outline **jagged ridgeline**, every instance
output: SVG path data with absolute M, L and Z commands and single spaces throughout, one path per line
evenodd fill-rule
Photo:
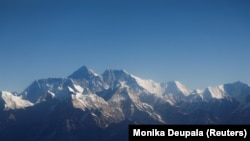
M 36 80 L 21 93 L 15 93 L 4 91 L 0 91 L 0 138 L 6 141 L 24 140 L 27 141 L 50 141 L 54 140 L 67 141 L 84 140 L 107 141 L 128 140 L 128 124 L 250 124 L 250 86 L 240 81 L 224 84 L 214 87 L 209 87 L 205 89 L 200 89 L 190 90 L 180 82 L 176 81 L 168 81 L 160 83 L 152 80 L 146 80 L 138 77 L 123 70 L 107 69 L 102 74 L 98 74 L 84 66 L 65 78 L 49 78 Z

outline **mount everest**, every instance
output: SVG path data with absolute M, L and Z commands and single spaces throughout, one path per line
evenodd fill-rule
M 22 139 L 27 141 L 34 140 L 61 140 L 66 141 L 87 139 L 88 140 L 101 140 L 105 141 L 112 140 L 127 140 L 127 125 L 130 124 L 249 124 L 250 108 L 250 86 L 240 81 L 224 84 L 214 87 L 210 87 L 203 89 L 190 90 L 180 82 L 176 81 L 170 81 L 162 83 L 155 82 L 152 80 L 146 80 L 133 75 L 123 70 L 106 69 L 102 74 L 98 74 L 84 65 L 66 78 L 49 78 L 36 80 L 21 93 L 13 93 L 5 91 L 0 91 L 0 138 L 4 138 L 7 140 L 18 140 Z

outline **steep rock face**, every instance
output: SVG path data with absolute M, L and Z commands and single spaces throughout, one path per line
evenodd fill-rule
M 93 70 L 89 69 L 85 66 L 83 66 L 74 72 L 69 76 L 68 77 L 68 78 L 77 79 L 85 79 L 90 80 L 95 78 L 98 77 L 98 73 L 97 75 Z
M 75 84 L 79 85 L 83 89 L 83 93 L 95 93 L 99 91 L 102 91 L 103 89 L 107 89 L 108 86 L 104 84 L 103 79 L 101 75 L 97 74 L 91 69 L 89 69 L 85 66 L 82 67 L 73 73 L 69 76 L 67 77 L 74 80 Z
M 20 138 L 26 140 L 54 140 L 58 139 L 67 141 L 87 139 L 90 140 L 103 140 L 107 141 L 125 139 L 124 134 L 129 123 L 134 124 L 216 124 L 224 124 L 228 123 L 239 124 L 250 123 L 249 117 L 250 115 L 250 86 L 242 82 L 235 82 L 207 88 L 202 90 L 197 89 L 192 91 L 178 81 L 170 81 L 163 83 L 158 83 L 151 80 L 146 80 L 130 74 L 124 70 L 117 70 L 107 69 L 100 75 L 84 66 L 66 78 L 52 78 L 36 80 L 21 93 L 12 93 L 4 91 L 0 92 L 0 134 L 0 138 L 7 138 L 12 141 Z M 95 136 L 93 132 L 99 135 Z
M 47 79 L 42 79 L 34 81 L 31 85 L 24 90 L 20 95 L 24 99 L 28 100 L 34 103 L 36 103 L 42 101 L 47 95 L 51 95 L 52 97 L 56 97 L 59 99 L 64 99 L 70 96 L 68 95 L 69 91 L 70 93 L 69 88 L 76 89 L 74 86 L 73 82 L 71 79 L 61 78 L 49 78 Z
M 128 86 L 132 89 L 136 90 L 137 89 L 141 89 L 140 84 L 139 86 L 136 80 L 132 75 L 128 73 L 124 70 L 117 70 L 107 69 L 107 71 L 106 69 L 102 75 L 105 85 L 106 83 L 109 89 L 116 89 L 117 87 L 121 87 Z
M 227 94 L 231 97 L 235 99 L 242 104 L 244 105 L 246 104 L 247 106 L 250 101 L 250 89 L 249 85 L 246 84 L 242 82 L 238 81 L 239 82 L 230 83 L 223 85 L 223 87 Z

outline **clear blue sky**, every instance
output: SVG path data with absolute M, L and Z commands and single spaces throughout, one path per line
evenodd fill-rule
M 38 79 L 52 77 L 66 77 L 82 66 L 85 65 L 100 74 L 107 68 L 120 69 L 124 69 L 128 72 L 146 79 L 151 79 L 157 82 L 162 82 L 174 80 L 178 80 L 191 89 L 198 88 L 203 88 L 229 82 L 240 81 L 250 84 L 250 2 L 247 0 L 112 0 L 80 0 L 76 1 L 72 0 L 0 0 L 0 90 L 16 91 L 21 92 L 33 81 Z

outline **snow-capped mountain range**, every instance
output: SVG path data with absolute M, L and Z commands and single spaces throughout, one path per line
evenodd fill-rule
M 30 124 L 35 124 L 42 127 L 31 132 L 36 136 L 33 138 L 38 138 L 47 133 L 49 136 L 43 140 L 54 140 L 59 134 L 56 128 L 52 128 L 48 134 L 46 129 L 51 127 L 47 124 L 51 124 L 59 128 L 61 132 L 65 132 L 69 135 L 78 133 L 80 129 L 85 131 L 85 129 L 91 127 L 104 135 L 99 129 L 115 130 L 114 126 L 127 125 L 126 123 L 132 123 L 177 124 L 181 123 L 186 124 L 234 123 L 241 124 L 250 123 L 249 117 L 250 113 L 250 86 L 240 81 L 202 89 L 190 90 L 180 82 L 176 81 L 171 81 L 160 83 L 140 78 L 123 70 L 106 69 L 102 74 L 98 74 L 84 66 L 65 78 L 49 78 L 36 80 L 21 93 L 13 93 L 5 91 L 0 91 L 0 112 L 3 116 L 0 119 L 0 132 L 8 134 L 6 132 L 12 130 L 14 123 L 22 127 L 34 127 Z M 111 140 L 121 134 L 117 133 L 117 136 L 113 135 L 109 131 L 103 138 L 114 137 Z M 29 135 L 25 135 L 25 140 L 30 140 Z M 80 139 L 83 135 L 80 135 L 76 138 Z M 0 135 L 0 137 L 5 137 L 5 134 Z M 72 140 L 67 136 L 67 140 Z M 26 129 L 29 131 L 34 128 Z

